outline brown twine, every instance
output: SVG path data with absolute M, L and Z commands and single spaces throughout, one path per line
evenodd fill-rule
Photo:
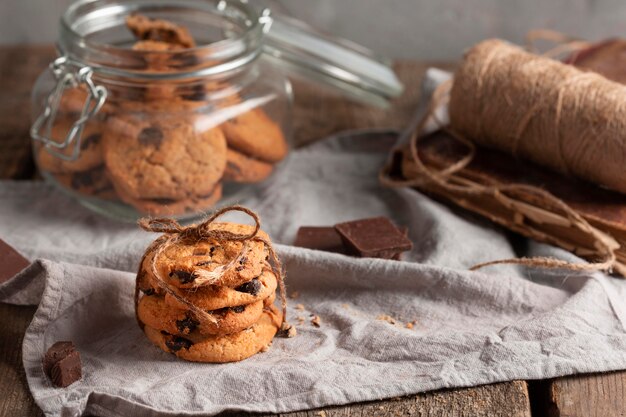
M 547 29 L 537 29 L 528 31 L 525 37 L 525 48 L 530 52 L 535 53 L 539 53 L 536 43 L 540 40 L 554 42 L 556 45 L 540 55 L 550 57 L 555 57 L 561 55 L 579 51 L 590 46 L 590 42 L 565 34 L 561 32 Z
M 469 269 L 474 270 L 497 264 L 517 264 L 533 267 L 553 269 L 565 269 L 579 271 L 590 271 L 599 270 L 611 272 L 617 262 L 615 252 L 620 245 L 610 236 L 593 227 L 577 212 L 561 200 L 550 193 L 538 187 L 520 184 L 492 186 L 480 185 L 452 175 L 466 167 L 472 160 L 476 151 L 475 144 L 450 126 L 445 126 L 439 121 L 439 126 L 468 149 L 468 153 L 463 157 L 442 170 L 431 169 L 422 162 L 418 150 L 418 144 L 422 137 L 421 133 L 429 120 L 435 116 L 436 109 L 450 100 L 452 80 L 440 85 L 434 92 L 426 112 L 414 130 L 409 140 L 410 156 L 418 174 L 413 178 L 402 180 L 391 177 L 392 160 L 388 161 L 381 171 L 379 177 L 382 184 L 392 187 L 420 187 L 432 182 L 447 191 L 474 196 L 487 195 L 492 197 L 521 216 L 527 215 L 519 201 L 514 196 L 519 193 L 531 193 L 540 198 L 546 205 L 558 208 L 567 218 L 573 227 L 588 235 L 592 240 L 596 249 L 600 256 L 600 260 L 588 263 L 573 263 L 549 257 L 514 258 L 491 261 L 475 265 Z M 470 80 L 477 86 L 483 86 L 486 78 L 491 75 L 487 67 L 496 62 L 497 52 L 488 51 L 483 61 L 484 65 L 477 71 L 479 78 Z M 531 104 L 532 114 L 521 115 L 520 123 L 527 125 L 538 110 Z M 563 110 L 561 100 L 557 100 L 556 114 L 561 115 Z M 479 97 L 484 100 L 497 100 L 497 95 L 484 95 Z M 483 126 L 478 126 L 475 131 L 483 132 Z M 542 235 L 541 231 L 534 229 L 535 235 Z M 480 101 L 476 106 L 480 107 L 484 105 Z M 558 121 L 554 121 L 556 127 L 558 130 Z M 474 117 L 479 118 L 472 114 L 465 117 Z M 513 128 L 514 132 L 521 130 Z
M 156 219 L 144 218 L 138 221 L 139 226 L 146 231 L 164 233 L 164 240 L 158 244 L 150 265 L 152 274 L 155 278 L 159 287 L 193 312 L 200 321 L 206 320 L 214 324 L 219 321 L 214 315 L 199 308 L 170 287 L 161 276 L 156 267 L 156 261 L 165 250 L 172 245 L 183 240 L 191 239 L 199 241 L 214 240 L 220 243 L 231 241 L 241 241 L 243 244 L 238 256 L 226 264 L 218 267 L 211 271 L 195 271 L 194 287 L 217 284 L 221 277 L 232 269 L 246 253 L 249 241 L 257 241 L 263 243 L 267 249 L 271 261 L 267 264 L 275 275 L 278 281 L 282 310 L 282 317 L 281 330 L 291 327 L 287 322 L 287 311 L 286 288 L 284 282 L 284 271 L 281 263 L 271 243 L 258 235 L 261 225 L 259 217 L 254 211 L 238 205 L 233 205 L 218 210 L 201 223 L 185 227 L 179 224 L 176 220 L 168 218 L 160 218 Z M 218 218 L 228 212 L 237 211 L 245 213 L 255 221 L 254 230 L 247 234 L 239 234 L 224 230 L 210 228 L 211 224 Z M 135 295 L 135 310 L 137 310 L 139 299 L 139 286 L 136 284 Z

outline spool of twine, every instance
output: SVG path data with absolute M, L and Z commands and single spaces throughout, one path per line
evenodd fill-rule
M 588 123 L 594 113 L 600 115 L 612 111 L 612 116 L 620 117 L 626 99 L 625 88 L 598 75 L 582 72 L 563 64 L 525 52 L 521 49 L 498 40 L 488 40 L 477 45 L 468 52 L 454 79 L 443 83 L 434 91 L 425 113 L 413 131 L 407 145 L 415 173 L 405 178 L 399 178 L 392 172 L 393 158 L 389 159 L 378 176 L 382 184 L 391 187 L 421 187 L 431 182 L 441 189 L 460 195 L 483 196 L 494 199 L 523 218 L 527 215 L 517 196 L 521 193 L 533 195 L 536 204 L 554 209 L 567 219 L 572 228 L 589 237 L 595 250 L 595 259 L 589 263 L 574 263 L 550 257 L 510 258 L 485 262 L 472 266 L 470 270 L 477 270 L 491 265 L 514 264 L 547 269 L 565 269 L 573 271 L 617 271 L 626 278 L 626 272 L 616 260 L 616 251 L 621 247 L 613 237 L 594 227 L 575 210 L 544 189 L 523 184 L 485 185 L 469 182 L 453 176 L 471 163 L 477 150 L 475 142 L 521 155 L 522 149 L 530 154 L 528 158 L 567 173 L 571 172 L 584 178 L 592 179 L 581 174 L 584 167 L 605 181 L 600 183 L 619 184 L 618 162 L 622 160 L 624 151 L 618 136 L 611 136 L 605 131 L 607 139 L 602 144 L 580 134 L 598 129 L 598 123 L 581 127 L 580 123 Z M 463 157 L 440 170 L 424 165 L 418 150 L 426 124 L 432 117 L 436 120 L 440 128 L 465 147 L 467 152 Z M 611 147 L 620 148 L 619 156 L 606 156 L 611 159 L 613 174 L 602 171 L 604 164 L 594 167 L 593 162 L 605 157 L 599 152 L 612 153 Z M 621 105 L 613 109 L 607 103 L 595 108 L 600 95 L 591 85 L 601 85 L 604 99 L 619 100 L 615 91 L 621 92 Z M 448 105 L 451 124 L 446 125 L 436 118 L 436 109 Z M 590 113 L 579 116 L 577 131 L 569 126 L 563 131 L 559 130 L 564 119 L 573 122 L 577 119 L 573 114 L 585 113 L 588 105 Z M 558 154 L 558 161 L 568 158 L 565 166 L 545 156 L 549 152 L 553 156 Z M 593 157 L 580 152 L 583 146 L 590 146 Z M 618 131 L 615 125 L 606 127 L 607 131 Z M 564 144 L 567 145 L 567 154 L 560 153 Z M 557 72 L 550 74 L 550 67 L 558 67 Z M 570 142 L 565 141 L 565 135 L 575 138 Z M 584 81 L 580 86 L 570 87 L 579 81 Z M 563 111 L 572 113 L 563 118 Z M 558 76 L 566 77 L 559 83 Z M 549 140 L 554 141 L 548 146 L 544 146 Z M 626 188 L 625 180 L 621 187 Z
M 583 71 L 551 59 L 526 52 L 520 48 L 499 40 L 487 40 L 476 45 L 467 52 L 461 65 L 455 74 L 449 102 L 450 125 L 453 130 L 480 145 L 497 149 L 542 165 L 564 174 L 575 176 L 626 194 L 626 86 L 611 81 L 597 74 Z

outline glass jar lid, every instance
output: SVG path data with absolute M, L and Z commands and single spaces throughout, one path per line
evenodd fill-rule
M 404 88 L 393 71 L 389 61 L 378 57 L 368 49 L 346 40 L 327 35 L 296 19 L 274 14 L 268 9 L 258 11 L 245 0 L 78 0 L 67 9 L 61 21 L 61 36 L 59 43 L 60 52 L 79 64 L 91 67 L 95 73 L 132 78 L 165 79 L 210 76 L 244 65 L 262 55 L 291 74 L 296 74 L 329 86 L 347 96 L 369 104 L 384 107 L 388 105 L 390 99 L 401 94 Z M 173 58 L 184 62 L 194 58 L 197 64 L 193 70 L 154 74 L 135 70 L 133 61 L 138 52 L 128 50 L 128 32 L 125 28 L 124 17 L 132 13 L 139 13 L 162 18 L 173 17 L 175 22 L 190 28 L 199 43 L 197 47 L 175 53 Z
M 279 64 L 289 70 L 332 86 L 351 97 L 378 106 L 387 106 L 389 99 L 401 95 L 404 87 L 392 70 L 390 61 L 376 56 L 373 52 L 364 47 L 347 40 L 327 35 L 301 21 L 281 15 L 273 15 L 271 25 L 266 34 L 264 52 Z

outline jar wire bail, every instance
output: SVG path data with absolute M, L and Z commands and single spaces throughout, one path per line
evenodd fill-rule
M 55 86 L 46 98 L 43 112 L 37 118 L 31 127 L 30 134 L 32 139 L 43 143 L 49 153 L 61 159 L 68 161 L 76 160 L 79 155 L 83 129 L 86 123 L 95 116 L 105 103 L 107 96 L 107 91 L 104 86 L 95 84 L 92 78 L 93 71 L 91 67 L 81 65 L 71 60 L 66 56 L 61 56 L 51 63 L 49 67 L 56 81 Z M 52 137 L 52 128 L 57 117 L 57 113 L 65 90 L 69 88 L 77 88 L 82 85 L 86 86 L 87 96 L 79 117 L 72 125 L 62 142 L 55 141 Z M 57 150 L 64 150 L 74 143 L 71 155 Z

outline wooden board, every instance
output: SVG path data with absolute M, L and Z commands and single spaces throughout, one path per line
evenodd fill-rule
M 52 60 L 54 56 L 54 48 L 47 46 L 19 47 L 0 47 L 0 104 L 0 178 L 30 178 L 34 173 L 34 164 L 32 158 L 29 133 L 30 123 L 30 96 L 35 80 Z
M 566 377 L 557 379 L 550 384 L 549 393 L 549 406 L 548 410 L 551 417 L 626 417 L 626 372 L 612 372 L 607 373 Z

